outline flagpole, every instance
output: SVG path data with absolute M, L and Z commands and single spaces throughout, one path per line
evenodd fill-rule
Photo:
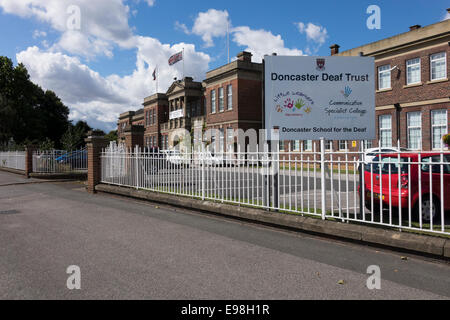
M 185 57 L 185 52 L 184 51 L 185 51 L 183 47 L 183 80 L 184 80 L 185 74 L 185 61 L 184 63 Z
M 227 20 L 227 44 L 228 60 L 228 65 L 230 62 L 230 53 L 229 38 L 229 20 Z

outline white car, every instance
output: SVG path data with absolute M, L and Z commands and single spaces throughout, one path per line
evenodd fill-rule
M 365 164 L 372 162 L 375 158 L 381 154 L 407 152 L 411 150 L 404 148 L 397 149 L 399 148 L 393 147 L 383 147 L 381 148 L 382 149 L 378 148 L 367 149 L 365 153 Z

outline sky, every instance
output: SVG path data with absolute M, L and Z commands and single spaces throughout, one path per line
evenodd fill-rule
M 311 1 L 296 0 L 258 1 L 251 0 L 241 1 L 192 0 L 187 1 L 149 0 L 0 0 L 0 54 L 26 66 L 33 81 L 45 89 L 53 90 L 70 109 L 70 119 L 74 121 L 85 120 L 93 127 L 107 131 L 115 129 L 119 113 L 141 108 L 144 98 L 155 93 L 158 85 L 158 92 L 165 92 L 175 78 L 183 78 L 183 62 L 168 66 L 168 60 L 170 56 L 184 49 L 184 76 L 191 76 L 197 81 L 202 81 L 207 71 L 228 63 L 228 42 L 231 61 L 241 51 L 251 51 L 254 62 L 260 62 L 264 54 L 330 56 L 330 45 L 337 43 L 345 50 L 408 31 L 410 26 L 418 24 L 424 26 L 450 18 L 446 10 L 449 6 L 448 0 L 357 0 L 337 1 L 333 0 Z M 381 29 L 368 29 L 367 22 L 372 13 L 366 13 L 371 4 L 380 7 Z M 158 82 L 154 81 L 151 74 L 158 68 Z

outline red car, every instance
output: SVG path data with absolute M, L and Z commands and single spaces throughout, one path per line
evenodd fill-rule
M 375 158 L 372 162 L 365 165 L 364 181 L 365 203 L 367 209 L 371 210 L 373 197 L 373 207 L 374 211 L 380 211 L 380 202 L 384 208 L 389 208 L 390 204 L 395 208 L 408 209 L 410 205 L 417 218 L 421 211 L 422 221 L 430 221 L 432 215 L 434 219 L 441 215 L 441 204 L 443 203 L 445 211 L 450 210 L 450 154 L 443 154 L 443 163 L 440 153 L 401 153 L 399 163 L 399 154 L 383 154 Z M 444 188 L 441 193 L 441 183 Z M 420 204 L 422 208 L 420 211 Z

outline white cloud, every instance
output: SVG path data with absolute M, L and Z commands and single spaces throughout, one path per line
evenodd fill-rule
M 176 21 L 175 24 L 175 29 L 180 30 L 186 34 L 191 34 L 191 32 L 186 25 L 181 23 L 178 21 Z
M 113 129 L 119 114 L 126 111 L 140 108 L 144 98 L 156 92 L 155 83 L 151 75 L 156 66 L 158 66 L 159 86 L 159 92 L 165 92 L 175 77 L 181 78 L 183 66 L 181 62 L 172 67 L 168 66 L 168 57 L 174 53 L 185 49 L 186 69 L 186 74 L 191 75 L 197 80 L 202 80 L 208 68 L 210 57 L 203 53 L 197 52 L 194 45 L 182 43 L 171 46 L 149 37 L 136 36 L 134 40 L 138 49 L 136 67 L 132 74 L 122 77 L 113 74 L 107 77 L 103 77 L 81 62 L 78 58 L 69 56 L 59 52 L 43 51 L 36 47 L 31 47 L 17 54 L 17 61 L 23 63 L 27 68 L 33 81 L 46 89 L 53 90 L 71 109 L 71 119 L 85 119 L 92 125 L 108 130 Z
M 253 30 L 246 26 L 241 26 L 232 28 L 229 17 L 229 13 L 225 10 L 208 9 L 208 11 L 198 13 L 191 31 L 185 24 L 175 21 L 175 28 L 182 31 L 187 34 L 194 34 L 202 37 L 205 47 L 212 47 L 214 44 L 214 38 L 226 36 L 228 30 L 232 36 L 232 40 L 240 46 L 246 46 L 245 50 L 253 53 L 256 61 L 261 61 L 265 54 L 270 54 L 274 52 L 281 55 L 303 55 L 302 51 L 294 48 L 292 49 L 286 48 L 283 40 L 280 35 L 273 35 L 270 31 L 262 30 Z
M 284 41 L 280 35 L 274 35 L 270 32 L 265 30 L 253 30 L 246 26 L 237 27 L 232 30 L 233 34 L 233 41 L 237 43 L 240 46 L 246 46 L 246 51 L 250 51 L 256 59 L 256 61 L 262 61 L 262 58 L 267 54 L 277 53 L 279 55 L 286 55 L 290 56 L 303 55 L 303 51 L 295 48 L 291 49 L 285 47 Z
M 201 36 L 204 43 L 205 47 L 211 47 L 214 45 L 213 40 L 214 37 L 221 37 L 226 35 L 229 21 L 229 15 L 227 11 L 222 11 L 214 9 L 210 9 L 206 12 L 200 12 L 195 20 L 194 25 L 192 29 L 192 33 Z
M 312 23 L 308 23 L 306 26 L 303 22 L 301 22 L 296 23 L 296 24 L 300 33 L 305 34 L 306 34 L 308 40 L 318 43 L 319 45 L 323 45 L 327 39 L 328 35 L 327 29 L 319 25 L 316 25 Z
M 100 38 L 92 37 L 86 35 L 81 32 L 74 30 L 69 30 L 71 31 L 64 32 L 58 42 L 51 49 L 51 51 L 56 52 L 63 50 L 70 53 L 90 59 L 100 55 L 103 55 L 110 58 L 113 57 L 113 43 Z
M 70 117 L 75 120 L 81 119 L 86 120 L 93 126 L 108 130 L 114 127 L 120 112 L 141 108 L 144 97 L 155 93 L 155 83 L 151 75 L 157 65 L 159 70 L 159 92 L 164 92 L 172 82 L 174 77 L 182 78 L 183 65 L 181 62 L 173 66 L 168 66 L 168 59 L 171 55 L 185 49 L 186 75 L 192 75 L 197 80 L 203 80 L 211 58 L 206 54 L 196 51 L 195 45 L 182 43 L 172 45 L 164 44 L 153 38 L 134 35 L 128 24 L 129 7 L 124 4 L 125 0 L 21 0 L 0 0 L 0 7 L 6 13 L 14 14 L 26 18 L 34 18 L 49 24 L 51 28 L 60 32 L 61 36 L 56 43 L 50 44 L 46 40 L 44 45 L 49 50 L 43 50 L 36 47 L 30 47 L 16 55 L 17 61 L 23 63 L 27 68 L 33 81 L 46 89 L 53 90 L 71 110 Z M 80 58 L 90 59 L 99 56 L 112 57 L 115 46 L 137 50 L 136 67 L 130 74 L 122 77 L 117 75 L 102 76 L 83 63 Z M 81 30 L 66 30 L 68 5 L 78 5 L 81 10 Z M 156 1 L 144 0 L 151 7 Z M 36 36 L 44 35 L 37 30 Z M 135 0 L 136 4 L 141 0 Z
M 128 23 L 129 7 L 125 5 L 123 0 L 20 0 L 0 0 L 0 6 L 4 12 L 17 15 L 26 18 L 34 18 L 42 22 L 47 23 L 55 30 L 61 32 L 61 37 L 60 42 L 57 47 L 65 50 L 69 53 L 80 55 L 89 52 L 91 53 L 84 57 L 91 58 L 94 53 L 109 56 L 113 45 L 118 45 L 125 48 L 132 48 L 133 33 Z M 67 28 L 67 23 L 69 19 L 73 17 L 73 13 L 67 10 L 72 6 L 77 6 L 80 10 L 80 30 L 75 33 Z M 81 49 L 74 45 L 70 45 L 70 41 L 86 46 Z
M 47 35 L 48 34 L 44 31 L 36 30 L 33 32 L 33 39 L 36 39 L 42 37 L 46 37 Z

